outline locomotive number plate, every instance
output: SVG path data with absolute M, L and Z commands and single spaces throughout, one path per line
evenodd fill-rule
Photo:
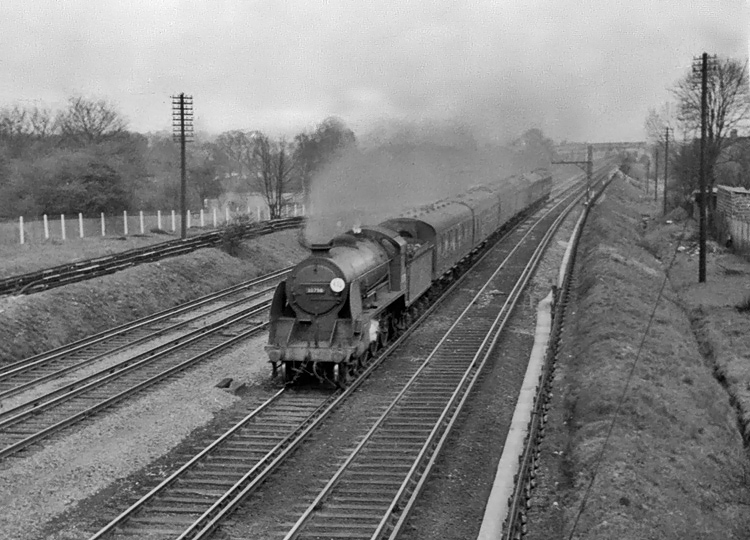
M 309 294 L 325 294 L 325 287 L 317 286 L 309 286 L 307 287 L 306 288 L 306 293 Z

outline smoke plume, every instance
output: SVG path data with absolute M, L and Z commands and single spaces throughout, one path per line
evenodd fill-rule
M 457 123 L 425 124 L 384 123 L 363 137 L 359 146 L 348 150 L 314 177 L 310 193 L 310 213 L 303 240 L 310 243 L 325 243 L 334 236 L 361 225 L 375 225 L 385 220 L 399 215 L 409 208 L 429 203 L 461 193 L 474 186 L 495 182 L 510 176 L 549 166 L 549 157 L 535 149 L 518 146 L 503 147 L 477 143 L 470 129 Z

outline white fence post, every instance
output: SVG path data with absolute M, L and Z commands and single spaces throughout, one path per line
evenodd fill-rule
M 43 216 L 44 230 L 44 235 L 46 240 L 50 239 L 49 238 L 49 228 L 48 217 L 45 213 Z
M 227 206 L 225 206 L 225 223 L 228 223 L 230 218 L 229 213 L 229 207 Z
M 127 211 L 123 211 L 124 229 L 124 235 L 128 236 L 128 226 Z
M 262 215 L 260 206 L 258 206 L 257 209 L 257 217 L 258 221 L 261 221 L 262 219 Z
M 215 206 L 213 209 L 213 228 L 216 228 L 217 226 L 217 210 Z
M 106 232 L 105 221 L 105 217 L 103 212 L 100 214 L 101 218 L 101 235 L 104 236 L 105 236 Z
M 66 234 L 65 219 L 64 214 L 61 214 L 61 236 L 63 241 L 66 240 Z
M 186 213 L 186 229 L 189 229 L 191 226 L 191 211 L 188 210 Z
M 19 228 L 20 240 L 20 244 L 24 244 L 25 243 L 24 232 L 24 223 L 23 216 L 19 216 Z
M 84 238 L 83 220 L 82 213 L 79 212 L 78 216 L 79 220 L 79 236 L 80 238 Z
M 162 230 L 162 226 L 161 211 L 159 210 L 157 210 L 157 228 L 160 230 Z
M 140 234 L 144 234 L 144 220 L 143 211 L 139 211 L 140 229 Z
M 176 223 L 175 212 L 173 209 L 171 212 L 171 218 L 172 232 L 175 232 L 176 230 Z
M 204 216 L 204 210 L 202 207 L 200 210 L 200 225 L 202 229 L 205 225 Z

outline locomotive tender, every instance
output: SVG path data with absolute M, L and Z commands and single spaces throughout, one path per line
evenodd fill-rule
M 407 326 L 433 284 L 449 278 L 497 232 L 514 222 L 524 213 L 547 199 L 551 190 L 551 177 L 544 169 L 507 179 L 498 183 L 476 187 L 460 195 L 418 208 L 375 226 L 356 228 L 332 239 L 329 243 L 311 245 L 311 256 L 299 263 L 275 291 L 270 314 L 269 339 L 266 349 L 275 374 L 280 367 L 287 382 L 303 373 L 309 373 L 342 386 L 346 385 L 348 377 L 397 331 Z

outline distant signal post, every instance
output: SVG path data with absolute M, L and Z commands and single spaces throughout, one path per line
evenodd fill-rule
M 590 193 L 593 170 L 593 146 L 589 145 L 587 149 L 587 160 L 570 160 L 552 161 L 551 164 L 573 164 L 578 166 L 586 172 L 586 203 L 588 204 L 591 195 Z
M 181 151 L 181 198 L 180 202 L 181 224 L 181 238 L 185 239 L 187 235 L 186 176 L 186 142 L 193 142 L 193 98 L 182 93 L 177 96 L 172 96 L 172 108 L 173 114 L 172 118 L 173 136 L 173 140 L 180 143 Z

